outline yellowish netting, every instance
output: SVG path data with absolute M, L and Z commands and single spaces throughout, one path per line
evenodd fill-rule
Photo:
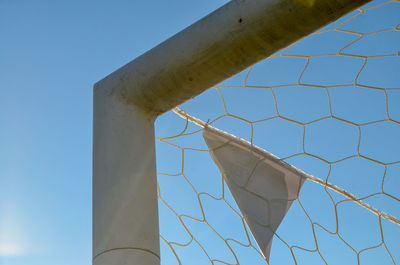
M 258 146 L 279 157 L 286 163 L 292 164 L 306 173 L 306 177 L 318 184 L 305 184 L 288 215 L 287 219 L 276 232 L 272 250 L 270 264 L 400 264 L 400 139 L 400 36 L 400 1 L 374 1 L 336 22 L 275 54 L 263 62 L 257 64 L 235 77 L 211 89 L 215 100 L 210 97 L 200 102 L 201 108 L 190 107 L 191 102 L 174 111 L 183 118 L 180 124 L 171 113 L 162 118 L 166 122 L 159 126 L 157 152 L 163 154 L 157 157 L 159 181 L 160 218 L 162 249 L 162 264 L 266 264 L 229 192 L 223 182 L 223 178 L 216 169 L 204 176 L 204 182 L 199 181 L 197 174 L 203 167 L 212 168 L 207 148 L 202 141 L 201 133 L 202 127 L 209 126 L 246 139 L 249 145 Z M 197 231 L 211 231 L 225 246 L 217 245 L 202 241 L 204 235 Z M 260 91 L 268 94 L 273 110 L 255 103 Z M 230 237 L 221 224 L 235 221 L 242 237 L 235 229 Z M 225 216 L 220 209 L 228 209 L 233 213 L 231 219 L 215 221 L 219 215 Z M 207 109 L 220 103 L 220 113 L 208 114 Z M 255 94 L 255 101 L 249 102 L 242 95 L 248 94 Z M 283 79 L 270 73 L 275 71 L 288 73 Z M 323 153 L 324 147 L 336 141 L 341 144 L 332 146 Z M 286 134 L 288 141 L 281 144 L 286 149 L 281 151 L 279 145 Z M 310 93 L 310 103 L 299 95 Z M 300 71 L 292 71 L 292 65 L 302 65 Z M 170 193 L 178 193 L 185 188 L 185 197 Z M 278 60 L 280 69 L 274 69 L 274 60 Z M 239 111 L 242 107 L 247 109 L 243 116 Z M 182 127 L 170 129 L 175 122 Z M 299 111 L 293 108 L 293 104 L 298 104 Z M 203 184 L 209 179 L 209 187 Z M 247 129 L 235 130 L 242 126 Z

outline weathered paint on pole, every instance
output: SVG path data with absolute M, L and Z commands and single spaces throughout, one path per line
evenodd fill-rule
M 139 57 L 108 76 L 96 84 L 97 87 L 111 87 L 128 102 L 157 115 L 161 114 L 191 98 L 227 78 L 239 72 L 274 53 L 278 50 L 311 33 L 365 3 L 370 0 L 234 0 L 220 8 Z
M 159 256 L 158 211 L 157 206 L 154 131 L 154 119 L 159 115 L 195 96 L 214 85 L 267 57 L 282 48 L 353 10 L 370 0 L 233 0 L 227 4 L 116 71 L 97 83 L 94 90 L 93 181 L 93 264 L 98 265 L 120 265 L 124 264 L 145 265 L 155 265 L 160 263 Z

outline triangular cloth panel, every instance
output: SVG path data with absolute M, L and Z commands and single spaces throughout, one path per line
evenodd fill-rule
M 301 187 L 305 179 L 289 170 L 278 163 L 267 154 L 262 154 L 253 150 L 248 146 L 232 140 L 208 130 L 204 130 L 203 136 L 209 148 L 211 156 L 219 168 L 254 237 L 266 260 L 269 261 L 270 252 L 273 236 L 289 209 L 293 201 L 297 198 Z

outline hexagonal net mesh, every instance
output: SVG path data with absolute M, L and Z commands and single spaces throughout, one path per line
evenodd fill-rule
M 201 94 L 176 109 L 161 116 L 156 122 L 158 187 L 161 247 L 161 264 L 400 264 L 400 30 L 400 1 L 380 1 L 376 0 L 338 20 Z M 269 260 L 262 254 L 218 167 L 214 162 L 202 135 L 204 127 L 244 139 L 239 140 L 251 147 L 264 149 L 289 164 L 305 172 L 306 180 L 282 222 L 274 233 Z

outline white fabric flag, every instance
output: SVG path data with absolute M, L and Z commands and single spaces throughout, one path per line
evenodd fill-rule
M 204 138 L 209 148 L 211 156 L 219 168 L 233 196 L 245 219 L 258 245 L 268 262 L 269 259 L 273 236 L 275 232 L 285 216 L 293 202 L 298 196 L 301 187 L 304 182 L 305 178 L 289 168 L 292 167 L 271 154 L 258 148 L 252 147 L 250 143 L 244 141 L 237 138 L 224 136 L 224 135 L 205 129 L 203 133 Z

